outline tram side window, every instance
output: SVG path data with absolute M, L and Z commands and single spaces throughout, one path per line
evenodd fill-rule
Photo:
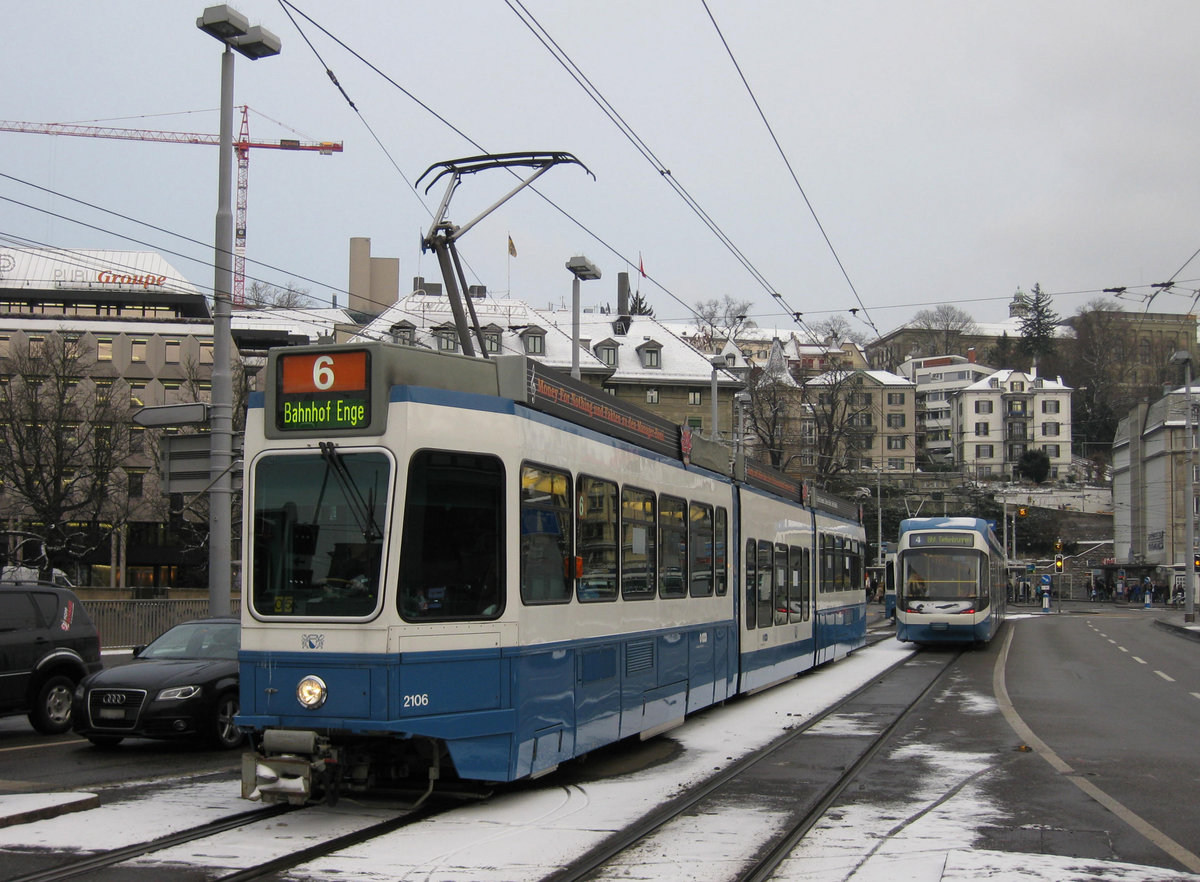
M 521 472 L 520 499 L 521 542 L 520 547 L 521 598 L 527 604 L 562 603 L 571 600 L 571 542 L 571 479 L 567 473 L 539 465 L 523 464 Z
M 756 618 L 757 604 L 756 600 L 757 582 L 757 542 L 753 539 L 747 539 L 744 556 L 745 564 L 745 623 L 747 629 L 754 629 L 756 625 Z
M 687 505 L 684 500 L 662 495 L 659 510 L 659 552 L 660 556 L 659 589 L 660 596 L 664 598 L 678 598 L 687 596 L 687 532 L 686 515 Z
M 656 539 L 656 511 L 654 493 L 625 486 L 622 490 L 622 505 L 621 534 L 622 538 L 621 563 L 622 597 L 627 600 L 648 599 L 655 597 L 657 556 Z
M 838 585 L 835 590 L 842 592 L 848 588 L 846 575 L 846 540 L 841 538 L 841 536 L 834 536 L 834 566 L 838 580 Z
M 774 578 L 774 624 L 779 625 L 788 624 L 788 591 L 789 587 L 788 572 L 788 555 L 787 546 L 782 544 L 775 545 L 774 560 L 775 569 Z
M 836 590 L 835 581 L 835 555 L 831 536 L 822 533 L 820 541 L 821 554 L 820 583 L 819 589 L 821 593 L 825 593 Z
M 411 621 L 439 621 L 498 617 L 503 612 L 505 599 L 504 516 L 505 477 L 503 463 L 496 457 L 445 451 L 418 451 L 410 461 L 407 480 L 397 604 L 404 619 Z
M 807 613 L 809 604 L 808 595 L 808 577 L 805 571 L 805 550 L 796 546 L 788 546 L 788 579 L 789 583 L 788 596 L 788 620 L 793 623 L 805 621 L 808 617 Z
M 713 522 L 713 510 L 711 506 L 692 502 L 689 509 L 690 584 L 689 594 L 694 597 L 711 596 L 713 592 L 714 545 Z
M 715 511 L 715 522 L 713 546 L 713 559 L 716 593 L 722 596 L 726 594 L 728 589 L 727 570 L 728 515 L 726 509 L 718 506 Z
M 615 600 L 617 596 L 618 572 L 617 548 L 618 510 L 618 492 L 616 483 L 582 475 L 578 480 L 579 515 L 576 525 L 576 548 L 582 560 L 582 574 L 576 589 L 578 599 L 583 602 Z
M 757 594 L 757 620 L 760 627 L 768 627 L 773 622 L 773 605 L 774 601 L 773 580 L 774 571 L 773 562 L 773 544 L 766 541 L 759 541 L 757 548 L 757 573 L 758 577 Z

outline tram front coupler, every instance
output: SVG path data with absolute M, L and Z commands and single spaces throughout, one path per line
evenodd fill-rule
M 287 803 L 293 805 L 303 805 L 313 800 L 314 782 L 320 786 L 328 783 L 330 766 L 336 764 L 336 756 L 329 740 L 310 730 L 281 730 L 267 729 L 263 733 L 258 750 L 248 750 L 242 757 L 241 792 L 242 798 L 269 803 Z

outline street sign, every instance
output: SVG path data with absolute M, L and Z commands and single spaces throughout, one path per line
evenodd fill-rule
M 1042 574 L 1040 577 L 1040 583 L 1047 586 L 1051 585 L 1052 579 L 1050 574 Z
M 160 465 L 162 493 L 199 493 L 208 489 L 212 481 L 210 453 L 211 437 L 208 433 L 182 435 L 172 435 L 164 437 L 160 446 Z M 235 460 L 240 460 L 244 437 L 239 433 L 233 437 L 233 455 Z M 232 474 L 234 492 L 240 488 L 241 467 L 235 464 Z
M 186 402 L 175 404 L 143 407 L 133 415 L 133 422 L 145 427 L 156 427 L 207 424 L 209 420 L 209 404 L 202 402 Z

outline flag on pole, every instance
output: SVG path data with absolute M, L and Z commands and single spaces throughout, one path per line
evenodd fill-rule
M 639 272 L 642 277 L 647 277 L 644 269 L 644 265 L 641 252 L 639 252 Z
M 508 238 L 508 252 L 511 257 L 517 257 L 517 251 L 514 243 L 510 235 Z

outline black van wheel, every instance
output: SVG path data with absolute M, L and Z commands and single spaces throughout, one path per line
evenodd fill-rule
M 71 711 L 75 682 L 65 675 L 54 675 L 47 679 L 40 688 L 33 706 L 29 712 L 28 719 L 35 730 L 44 735 L 63 734 L 71 729 Z

